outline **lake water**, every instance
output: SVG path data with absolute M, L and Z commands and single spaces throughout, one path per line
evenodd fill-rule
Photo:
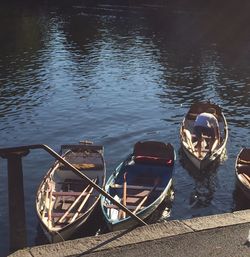
M 177 156 L 174 178 L 174 199 L 171 210 L 166 219 L 187 219 L 193 217 L 224 213 L 249 208 L 250 204 L 235 187 L 234 165 L 235 159 L 242 146 L 250 146 L 250 32 L 248 25 L 250 21 L 249 8 L 245 2 L 236 6 L 227 1 L 220 6 L 179 4 L 173 5 L 169 2 L 156 4 L 142 3 L 125 4 L 121 2 L 115 5 L 105 2 L 93 5 L 78 1 L 71 4 L 59 5 L 40 4 L 35 6 L 0 3 L 0 134 L 0 148 L 33 144 L 46 144 L 58 152 L 61 144 L 78 142 L 85 139 L 104 145 L 107 170 L 108 175 L 130 152 L 134 144 L 140 140 L 152 139 L 173 143 Z M 180 155 L 179 126 L 190 104 L 201 100 L 210 100 L 221 105 L 229 125 L 229 137 L 226 154 L 218 167 L 206 175 L 197 174 Z M 35 212 L 35 195 L 38 185 L 53 160 L 45 151 L 33 150 L 23 161 L 27 229 L 29 246 L 39 244 L 38 235 L 39 231 L 37 218 Z M 9 249 L 8 230 L 8 214 L 7 173 L 5 160 L 1 159 L 0 186 L 0 252 L 3 256 L 7 254 Z

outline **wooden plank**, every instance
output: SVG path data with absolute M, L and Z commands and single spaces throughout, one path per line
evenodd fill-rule
M 154 187 L 150 191 L 141 201 L 133 212 L 135 214 L 139 209 L 140 211 L 140 209 L 146 201 L 151 193 L 156 189 L 158 184 L 159 184 L 160 179 L 158 176 L 155 180 Z
M 120 209 L 117 205 L 111 204 L 105 204 L 104 206 L 107 208 L 113 209 L 111 208 L 116 209 Z M 137 206 L 138 205 L 127 205 L 126 208 L 130 210 L 134 210 Z M 141 206 L 141 209 L 145 207 L 143 206 Z
M 127 189 L 131 189 L 144 190 L 152 190 L 154 186 L 148 186 L 132 185 L 127 185 Z M 109 186 L 112 188 L 116 188 L 119 189 L 123 188 L 123 185 L 117 184 L 113 184 Z M 157 191 L 161 191 L 165 190 L 165 187 L 158 187 L 154 190 Z
M 65 213 L 66 212 L 52 212 L 51 217 L 54 218 L 58 218 L 62 217 Z M 68 217 L 70 218 L 71 216 L 72 218 L 75 213 L 68 213 L 67 216 Z
M 65 192 L 66 191 L 62 191 L 58 192 L 53 192 L 52 195 L 55 196 L 78 196 L 82 194 L 82 192 L 69 191 Z M 85 195 L 87 194 L 86 192 Z
M 124 206 L 126 206 L 127 190 L 127 186 L 126 175 L 126 171 L 124 174 L 123 192 L 123 197 L 122 202 Z M 121 214 L 121 218 L 125 219 L 126 217 L 126 212 L 122 211 Z
M 77 218 L 84 206 L 88 200 L 94 189 L 92 186 L 87 195 L 84 199 L 79 207 L 76 212 L 72 219 L 71 218 L 70 223 L 74 222 L 76 218 Z M 96 183 L 97 179 L 96 180 L 95 178 L 94 183 Z
M 239 157 L 238 162 L 238 163 L 242 164 L 246 164 L 250 165 L 250 160 L 247 160 L 241 159 Z
M 90 186 L 89 184 L 76 199 L 65 213 L 59 220 L 58 222 L 61 223 L 67 216 L 67 215 L 75 206 L 86 192 Z
M 65 185 L 82 185 L 83 184 L 83 180 L 69 180 L 65 179 L 67 180 L 60 182 L 56 182 L 56 184 Z
M 145 190 L 137 192 L 133 194 L 130 193 L 132 189 L 129 191 L 128 190 L 127 197 L 127 201 L 129 201 L 128 198 L 135 198 L 140 199 L 146 196 L 150 191 L 151 190 Z

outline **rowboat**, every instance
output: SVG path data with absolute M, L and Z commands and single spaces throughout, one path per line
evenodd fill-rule
M 93 212 L 100 202 L 100 193 L 89 184 L 84 177 L 76 173 L 58 161 L 55 162 L 46 174 L 37 191 L 36 200 L 36 212 L 42 228 L 50 243 L 58 242 L 69 239 L 72 235 L 86 224 L 90 216 Z M 61 154 L 62 158 L 71 164 L 81 173 L 85 175 L 97 185 L 103 188 L 105 183 L 106 173 L 106 169 L 103 154 L 104 150 L 103 146 L 93 145 L 94 144 L 82 143 L 84 144 L 72 145 L 61 145 Z
M 181 147 L 188 158 L 198 170 L 203 170 L 209 167 L 214 161 L 219 159 L 223 152 L 225 152 L 227 140 L 228 140 L 228 128 L 226 119 L 220 106 L 216 104 L 209 102 L 199 102 L 191 105 L 181 124 L 180 129 L 180 135 Z M 198 156 L 197 143 L 197 139 L 194 133 L 194 123 L 197 115 L 208 110 L 210 108 L 214 108 L 216 111 L 216 115 L 219 125 L 220 140 L 216 148 L 209 152 L 208 142 L 211 138 L 203 136 L 201 156 Z
M 236 159 L 235 166 L 235 168 L 236 180 L 239 187 L 249 200 L 250 198 L 250 148 L 242 148 L 239 153 Z
M 114 199 L 122 204 L 141 219 L 145 219 L 156 210 L 159 205 L 171 194 L 172 178 L 176 156 L 173 146 L 169 143 L 166 144 L 162 142 L 154 141 L 145 141 L 143 142 L 137 142 L 134 146 L 133 153 L 128 156 L 122 163 L 120 163 L 108 180 L 105 186 L 105 191 L 111 195 Z M 133 219 L 104 196 L 101 196 L 101 207 L 104 218 L 105 221 L 109 230 L 114 231 L 131 228 L 138 225 L 137 221 Z

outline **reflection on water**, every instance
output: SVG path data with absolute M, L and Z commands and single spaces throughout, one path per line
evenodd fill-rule
M 189 205 L 190 203 L 190 208 L 202 209 L 204 207 L 208 207 L 213 199 L 214 192 L 216 191 L 216 175 L 218 167 L 222 162 L 223 159 L 225 159 L 225 153 L 218 159 L 208 167 L 204 170 L 198 170 L 191 162 L 186 156 L 182 150 L 181 148 L 180 153 L 181 158 L 180 160 L 183 166 L 194 180 L 194 187 L 193 191 L 190 196 Z
M 108 175 L 131 150 L 137 140 L 152 139 L 172 142 L 177 152 L 180 146 L 178 132 L 180 124 L 190 104 L 196 101 L 211 99 L 222 106 L 229 125 L 229 138 L 227 148 L 227 158 L 209 173 L 198 176 L 181 161 L 181 156 L 177 154 L 176 169 L 174 176 L 174 198 L 170 214 L 165 207 L 168 219 L 180 219 L 226 212 L 239 208 L 244 200 L 233 196 L 235 191 L 234 162 L 240 147 L 249 145 L 250 109 L 249 91 L 250 79 L 249 47 L 250 37 L 248 28 L 249 20 L 249 4 L 232 1 L 221 1 L 216 3 L 190 4 L 190 1 L 170 1 L 164 6 L 160 0 L 153 4 L 140 1 L 127 5 L 111 4 L 106 1 L 95 5 L 81 1 L 63 5 L 42 4 L 38 6 L 29 6 L 13 4 L 0 4 L 0 26 L 2 37 L 0 37 L 0 115 L 1 147 L 27 144 L 44 143 L 56 150 L 64 143 L 76 143 L 81 140 L 87 139 L 105 146 L 105 158 L 107 163 Z M 41 179 L 53 161 L 43 152 L 31 152 L 24 160 L 24 172 L 28 238 L 29 246 L 38 243 L 36 229 L 38 222 L 34 208 L 34 195 Z M 0 208 L 0 238 L 5 246 L 2 252 L 7 252 L 9 239 L 5 236 L 8 230 L 8 216 L 6 163 L 1 160 L 0 185 L 0 202 L 4 208 Z

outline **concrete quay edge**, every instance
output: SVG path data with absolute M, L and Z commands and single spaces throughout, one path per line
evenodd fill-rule
M 138 243 L 155 240 L 163 238 L 176 236 L 188 233 L 194 233 L 198 231 L 206 230 L 246 223 L 250 223 L 250 209 L 248 210 L 238 211 L 231 213 L 217 214 L 215 215 L 199 217 L 185 220 L 175 220 L 152 224 L 147 226 L 141 226 L 129 231 L 125 230 L 115 232 L 111 232 L 97 236 L 88 237 L 71 240 L 58 243 L 31 247 L 16 251 L 8 256 L 15 257 L 41 257 L 39 256 L 47 257 L 51 256 L 55 257 L 60 256 L 60 257 L 65 256 L 83 255 L 88 253 L 92 253 Z

